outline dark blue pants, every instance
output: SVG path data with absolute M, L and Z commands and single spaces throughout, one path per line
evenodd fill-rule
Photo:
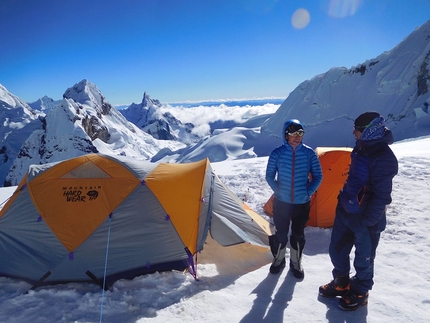
M 281 244 L 281 249 L 287 245 L 288 239 L 288 235 L 291 221 L 291 235 L 290 246 L 296 250 L 303 251 L 305 243 L 304 229 L 309 218 L 310 206 L 310 202 L 302 204 L 292 204 L 280 201 L 275 198 L 273 204 L 273 217 L 276 230 L 276 235 L 277 242 Z
M 365 294 L 372 289 L 374 273 L 374 261 L 381 232 L 385 229 L 385 213 L 380 222 L 374 227 L 370 228 L 362 223 L 362 218 L 360 215 L 347 213 L 339 203 L 336 209 L 336 215 L 332 232 L 329 253 L 334 268 L 332 272 L 334 278 L 340 276 L 349 277 L 350 273 L 350 253 L 355 246 L 355 254 L 353 263 L 356 274 L 351 280 L 351 290 L 361 294 Z

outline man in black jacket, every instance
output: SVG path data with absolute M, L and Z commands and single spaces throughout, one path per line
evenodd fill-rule
M 351 154 L 351 163 L 348 177 L 338 197 L 338 202 L 329 250 L 330 257 L 334 267 L 332 274 L 334 279 L 329 283 L 319 288 L 319 295 L 326 297 L 332 297 L 341 296 L 339 307 L 345 310 L 355 310 L 360 306 L 367 305 L 368 291 L 372 289 L 374 272 L 374 260 L 381 232 L 386 228 L 386 206 L 391 203 L 392 181 L 398 170 L 398 161 L 389 146 L 393 141 L 392 131 L 385 127 L 385 119 L 376 112 L 365 112 L 355 120 L 353 133 L 356 140 L 356 144 Z M 354 261 L 355 275 L 350 278 L 350 252 L 355 246 L 355 256 Z

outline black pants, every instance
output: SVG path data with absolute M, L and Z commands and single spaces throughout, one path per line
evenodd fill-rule
M 304 234 L 304 229 L 309 218 L 310 208 L 310 201 L 303 204 L 292 204 L 280 201 L 275 198 L 273 204 L 273 216 L 276 229 L 276 234 L 275 234 L 277 242 L 281 244 L 281 249 L 287 245 L 290 223 L 291 221 L 291 229 L 290 246 L 296 250 L 302 251 L 306 242 Z

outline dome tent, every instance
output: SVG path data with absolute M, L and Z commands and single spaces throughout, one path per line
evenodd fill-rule
M 213 172 L 208 159 L 186 164 L 157 164 L 125 157 L 90 154 L 55 163 L 31 166 L 13 194 L 0 212 L 0 258 L 7 261 L 0 262 L 0 275 L 23 279 L 37 286 L 47 284 L 77 281 L 94 281 L 101 285 L 109 286 L 116 280 L 156 271 L 176 269 L 181 270 L 193 265 L 193 255 L 202 250 L 208 233 L 221 245 L 227 246 L 245 242 L 260 246 L 268 246 L 267 233 L 252 218 L 255 214 L 246 211 L 242 201 L 223 185 Z

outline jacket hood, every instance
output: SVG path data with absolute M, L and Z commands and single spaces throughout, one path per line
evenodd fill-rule
M 281 136 L 283 138 L 283 142 L 284 144 L 288 144 L 288 142 L 286 138 L 285 133 L 287 132 L 287 128 L 291 125 L 297 125 L 299 128 L 304 129 L 304 128 L 301 122 L 297 119 L 292 119 L 288 120 L 284 123 Z

